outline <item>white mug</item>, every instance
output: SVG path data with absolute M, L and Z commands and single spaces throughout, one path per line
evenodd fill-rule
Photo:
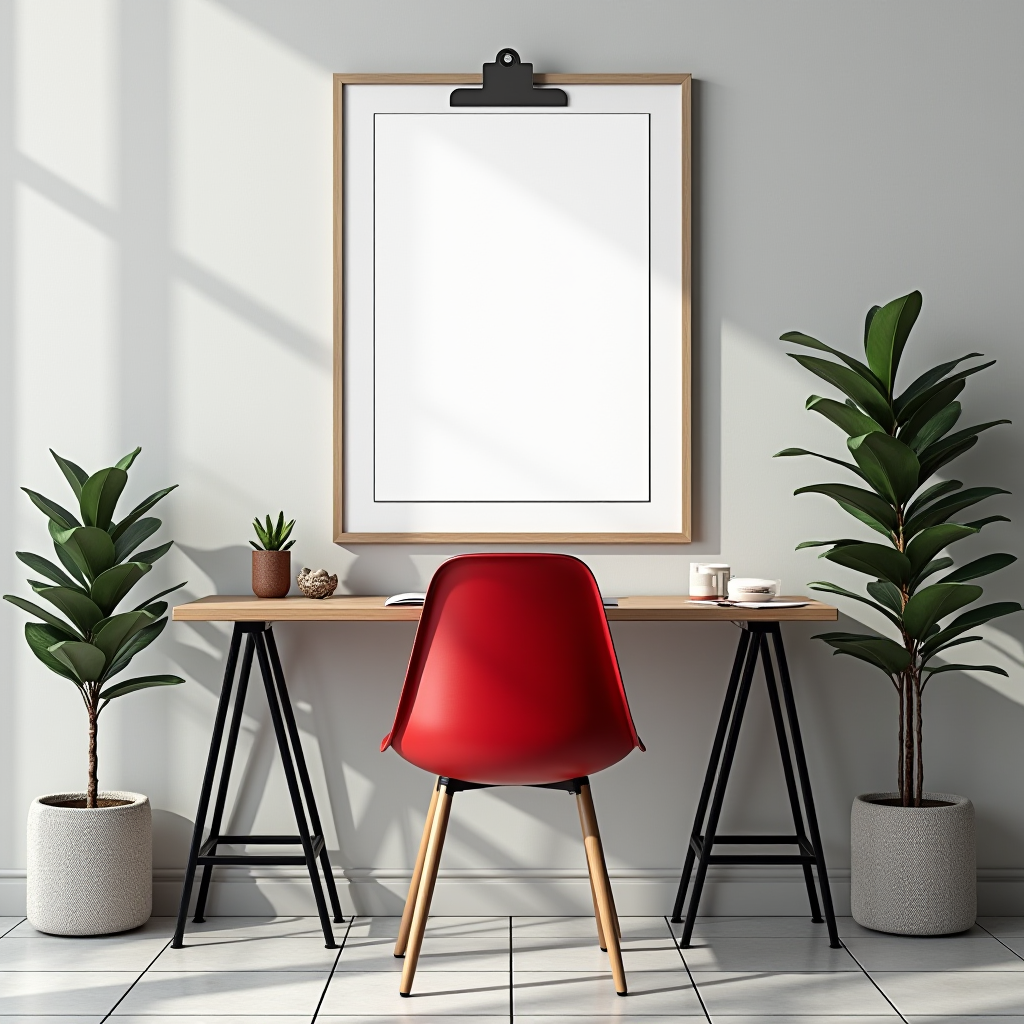
M 691 600 L 721 600 L 726 598 L 728 585 L 730 578 L 730 566 L 722 563 L 698 563 L 690 563 L 689 596 Z

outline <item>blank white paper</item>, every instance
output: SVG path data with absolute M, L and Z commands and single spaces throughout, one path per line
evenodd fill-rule
M 375 502 L 643 502 L 651 499 L 650 225 L 650 118 L 644 113 L 527 112 L 379 113 L 374 116 L 373 244 L 373 497 Z

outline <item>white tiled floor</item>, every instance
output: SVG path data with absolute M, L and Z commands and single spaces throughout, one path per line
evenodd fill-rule
M 628 998 L 617 997 L 590 918 L 434 918 L 430 922 L 412 998 L 399 998 L 397 973 L 402 964 L 391 955 L 398 918 L 363 918 L 348 922 L 337 931 L 341 950 L 325 950 L 315 918 L 221 918 L 188 927 L 184 950 L 169 949 L 173 921 L 158 917 L 134 933 L 90 939 L 63 939 L 39 934 L 20 918 L 0 918 L 0 1023 L 67 1024 L 244 1024 L 381 1024 L 385 1020 L 415 1024 L 494 1024 L 519 1018 L 531 1024 L 599 1024 L 683 1024 L 709 1020 L 716 1024 L 966 1024 L 1024 1024 L 1024 918 L 986 918 L 964 936 L 925 939 L 884 936 L 839 919 L 844 949 L 830 950 L 824 926 L 802 918 L 705 918 L 698 921 L 692 948 L 677 948 L 678 929 L 663 918 L 622 918 L 623 952 L 630 990 Z

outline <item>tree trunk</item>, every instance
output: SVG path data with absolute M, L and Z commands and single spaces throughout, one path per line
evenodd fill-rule
M 898 688 L 899 714 L 898 743 L 898 790 L 902 802 L 906 784 L 904 768 L 904 750 L 906 721 L 905 717 L 904 694 L 905 684 L 903 675 L 900 674 Z
M 904 757 L 903 784 L 901 795 L 901 802 L 903 806 L 909 806 L 913 798 L 914 788 L 914 720 L 913 681 L 909 671 L 902 673 L 902 686 L 905 706 L 904 738 L 903 753 Z
M 89 728 L 88 767 L 88 786 L 86 804 L 87 808 L 94 808 L 98 806 L 98 772 L 97 749 L 97 709 L 94 703 L 88 706 Z
M 914 806 L 920 807 L 923 799 L 923 733 L 922 696 L 919 672 L 915 671 L 913 677 L 916 707 L 915 740 L 917 767 L 915 783 L 915 795 Z

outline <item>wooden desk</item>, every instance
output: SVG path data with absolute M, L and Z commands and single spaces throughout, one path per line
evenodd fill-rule
M 251 595 L 235 596 L 215 595 L 172 608 L 172 618 L 176 621 L 273 622 L 302 621 L 419 621 L 421 608 L 416 606 L 384 606 L 384 596 L 338 596 L 319 600 L 301 597 L 262 599 Z M 792 597 L 785 600 L 809 601 L 808 606 L 797 608 L 761 609 L 723 608 L 708 602 L 693 602 L 684 596 L 635 596 L 619 598 L 619 606 L 605 609 L 608 621 L 721 621 L 746 622 L 837 621 L 838 611 L 835 607 L 803 597 Z
M 230 622 L 234 625 L 172 946 L 180 949 L 197 865 L 204 865 L 194 921 L 202 922 L 214 864 L 304 864 L 308 869 L 328 949 L 335 945 L 316 862 L 319 858 L 335 922 L 343 920 L 330 862 L 272 629 L 273 622 L 396 622 L 420 620 L 421 606 L 384 607 L 385 596 L 341 596 L 319 600 L 297 597 L 276 599 L 215 595 L 173 608 L 174 621 Z M 835 622 L 839 617 L 837 608 L 811 599 L 805 607 L 766 609 L 722 607 L 710 602 L 691 602 L 686 596 L 629 596 L 605 611 L 609 621 L 733 622 L 740 627 L 740 637 L 685 858 L 672 917 L 678 923 L 695 863 L 696 869 L 681 944 L 689 946 L 708 866 L 713 863 L 746 864 L 798 864 L 802 866 L 813 921 L 823 922 L 811 869 L 816 867 L 831 947 L 840 948 L 810 782 L 781 633 L 782 622 Z M 299 832 L 297 836 L 226 836 L 219 833 L 254 652 L 258 658 Z M 718 836 L 717 828 L 752 679 L 759 660 L 763 666 L 794 823 L 793 835 Z M 209 838 L 202 842 L 243 633 L 247 636 Z M 218 844 L 299 843 L 303 855 L 291 857 L 217 853 Z M 798 854 L 713 854 L 714 845 L 796 845 Z M 778 681 L 769 647 L 769 636 L 774 650 Z

